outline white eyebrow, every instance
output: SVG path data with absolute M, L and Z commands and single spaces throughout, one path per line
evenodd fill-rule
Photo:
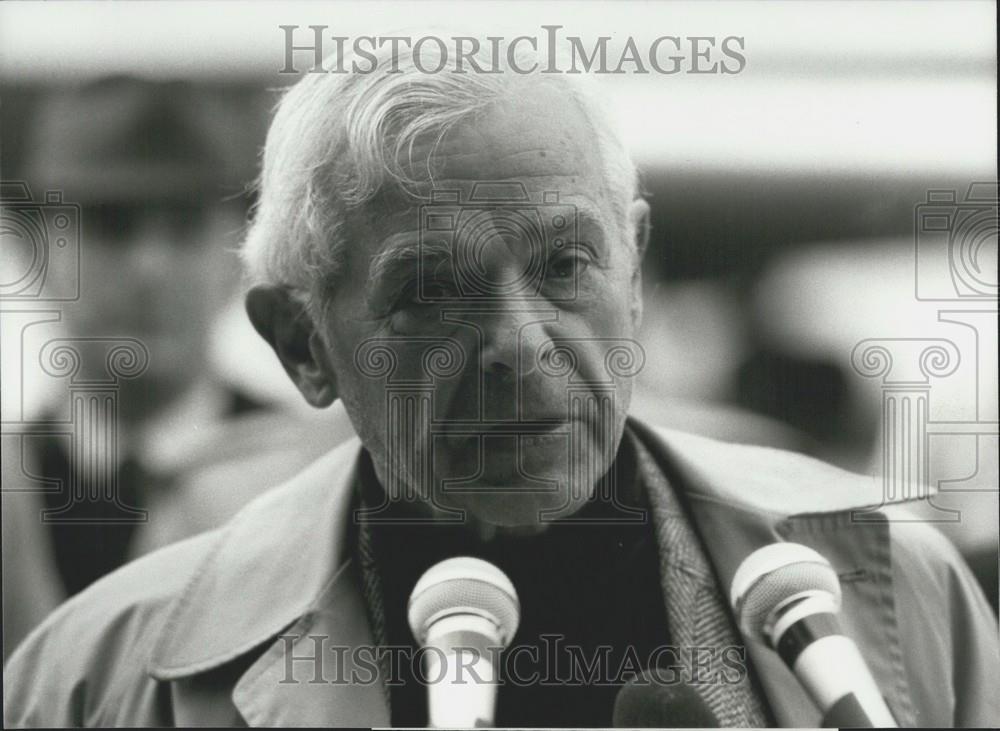
M 408 274 L 415 273 L 418 263 L 422 261 L 428 261 L 437 262 L 450 259 L 452 255 L 451 248 L 447 243 L 439 240 L 419 241 L 410 241 L 388 246 L 372 257 L 368 271 L 369 280 L 375 288 L 386 279 L 397 277 L 401 270 Z

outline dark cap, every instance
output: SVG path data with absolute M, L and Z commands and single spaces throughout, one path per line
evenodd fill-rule
M 28 182 L 36 189 L 59 189 L 78 202 L 133 202 L 159 200 L 201 201 L 207 204 L 239 194 L 245 181 L 238 177 L 253 161 L 253 144 L 246 146 L 244 163 L 233 159 L 234 145 L 224 138 L 240 128 L 236 110 L 214 103 L 210 95 L 188 83 L 177 81 L 152 81 L 116 75 L 72 89 L 59 91 L 41 104 L 25 161 Z

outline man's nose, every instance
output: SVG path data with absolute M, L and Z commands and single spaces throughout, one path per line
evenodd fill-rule
M 515 379 L 530 375 L 538 366 L 538 359 L 543 356 L 550 342 L 544 325 L 555 320 L 555 314 L 513 307 L 505 307 L 501 311 L 493 312 L 482 320 L 483 333 L 480 369 L 485 373 L 497 377 Z

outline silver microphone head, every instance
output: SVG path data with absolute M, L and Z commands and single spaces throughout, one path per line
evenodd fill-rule
M 739 625 L 745 634 L 766 642 L 776 617 L 781 610 L 793 601 L 816 595 L 828 597 L 833 607 L 839 609 L 841 598 L 840 584 L 836 573 L 826 558 L 812 549 L 800 544 L 779 542 L 762 547 L 749 555 L 735 572 L 731 588 L 731 600 Z
M 520 606 L 516 591 L 509 578 L 498 568 L 489 562 L 471 557 L 455 557 L 438 563 L 426 571 L 416 583 L 408 601 L 408 619 L 411 630 L 419 643 L 425 644 L 430 626 L 448 616 L 470 614 L 485 618 L 495 625 L 501 644 L 506 646 L 515 634 L 520 620 Z

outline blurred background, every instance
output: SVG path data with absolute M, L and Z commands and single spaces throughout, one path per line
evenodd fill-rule
M 902 450 L 893 398 L 923 402 L 922 422 L 908 422 L 923 447 L 907 460 L 941 494 L 919 508 L 957 543 L 997 608 L 996 23 L 993 3 L 617 3 L 612 18 L 602 3 L 167 3 L 28 3 L 0 5 L 0 146 L 3 182 L 3 578 L 4 655 L 55 605 L 130 558 L 221 523 L 245 503 L 353 433 L 338 405 L 323 413 L 308 410 L 243 314 L 236 252 L 253 199 L 248 189 L 279 90 L 299 77 L 277 73 L 284 63 L 284 25 L 328 25 L 330 36 L 387 35 L 412 22 L 492 35 L 542 35 L 541 25 L 554 24 L 591 42 L 607 34 L 612 59 L 630 36 L 644 46 L 660 35 L 744 36 L 747 67 L 740 75 L 601 76 L 639 166 L 652 209 L 653 236 L 646 264 L 645 367 L 632 412 L 661 424 L 730 440 L 798 450 L 895 486 L 901 467 L 886 445 Z M 94 470 L 72 429 L 80 399 L 91 398 L 110 377 L 117 391 L 118 438 L 112 462 Z M 148 364 L 130 377 L 109 376 L 108 348 L 131 342 Z M 44 343 L 72 341 L 82 355 L 74 373 L 44 367 Z M 892 367 L 881 370 L 862 341 L 891 353 Z M 922 353 L 937 346 L 948 363 L 928 366 Z M 32 247 L 44 239 L 47 249 L 41 265 Z M 97 500 L 69 500 L 70 486 Z M 116 479 L 118 500 L 105 493 Z

